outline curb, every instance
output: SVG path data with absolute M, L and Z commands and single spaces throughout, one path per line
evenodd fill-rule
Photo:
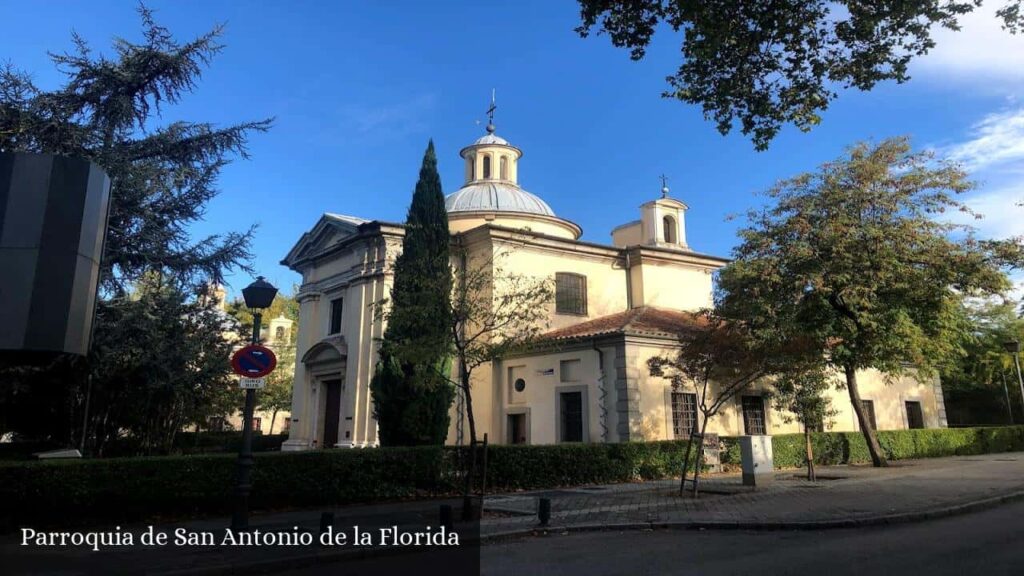
M 1024 500 L 1024 490 L 1011 493 L 936 509 L 858 518 L 833 520 L 781 522 L 735 521 L 682 521 L 615 523 L 601 524 L 553 525 L 545 528 L 535 527 L 497 532 L 481 535 L 481 545 L 528 536 L 540 536 L 579 532 L 670 529 L 681 530 L 701 530 L 705 529 L 722 530 L 789 531 L 844 529 L 910 523 L 960 515 L 992 508 L 1002 504 Z
M 960 515 L 992 508 L 1002 504 L 1024 500 L 1024 490 L 937 509 L 850 519 L 796 522 L 718 521 L 684 521 L 583 524 L 560 526 L 555 525 L 544 528 L 535 527 L 497 532 L 480 536 L 479 545 L 483 545 L 530 536 L 549 536 L 558 534 L 608 531 L 681 530 L 732 530 L 787 531 L 842 529 L 901 524 Z M 218 576 L 232 574 L 250 574 L 301 568 L 347 560 L 359 560 L 384 556 L 393 556 L 421 552 L 414 547 L 391 548 L 376 547 L 372 548 L 353 548 L 247 562 L 243 561 L 205 567 L 161 572 L 155 576 Z

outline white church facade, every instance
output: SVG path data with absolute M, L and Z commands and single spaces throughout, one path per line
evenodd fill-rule
M 553 212 L 546 202 L 519 186 L 520 150 L 495 134 L 491 124 L 488 133 L 460 151 L 465 164 L 465 184 L 446 198 L 450 229 L 469 255 L 503 254 L 502 268 L 553 280 L 556 293 L 548 314 L 547 345 L 535 353 L 506 358 L 474 370 L 472 386 L 474 412 L 478 433 L 497 443 L 616 442 L 681 438 L 697 416 L 694 395 L 648 373 L 647 359 L 672 352 L 678 330 L 692 321 L 691 313 L 712 305 L 712 274 L 728 260 L 692 250 L 686 237 L 687 204 L 668 196 L 668 190 L 639 206 L 639 218 L 612 229 L 610 244 L 581 241 L 582 228 Z M 296 244 L 281 263 L 302 275 L 293 400 L 287 450 L 377 446 L 378 440 L 369 387 L 384 326 L 372 306 L 389 295 L 394 260 L 401 249 L 403 225 L 327 212 Z M 882 375 L 868 371 L 858 376 L 869 417 L 879 429 L 946 426 L 939 381 L 904 378 L 886 384 Z M 798 432 L 799 427 L 756 390 L 740 395 L 709 424 L 709 431 L 730 435 Z M 833 392 L 834 417 L 825 428 L 832 430 L 856 430 L 858 425 L 846 391 Z M 448 443 L 467 442 L 461 401 L 454 408 Z

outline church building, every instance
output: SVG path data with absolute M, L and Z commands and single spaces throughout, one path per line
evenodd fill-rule
M 504 254 L 501 268 L 552 280 L 556 294 L 550 306 L 546 344 L 536 352 L 502 359 L 473 371 L 472 398 L 478 437 L 486 433 L 492 443 L 620 442 L 684 437 L 697 417 L 696 396 L 688 390 L 673 390 L 668 380 L 648 375 L 647 359 L 673 353 L 677 333 L 693 322 L 692 313 L 712 305 L 713 273 L 729 260 L 692 249 L 686 233 L 687 204 L 671 196 L 667 187 L 639 205 L 638 218 L 610 230 L 610 243 L 583 242 L 581 226 L 554 212 L 544 200 L 520 187 L 519 164 L 524 152 L 496 134 L 491 122 L 484 135 L 459 152 L 465 167 L 465 184 L 446 198 L 450 229 L 470 255 Z M 293 400 L 289 434 L 283 450 L 377 446 L 378 438 L 369 386 L 384 328 L 372 305 L 389 296 L 394 261 L 401 249 L 403 225 L 337 213 L 325 213 L 299 240 L 281 263 L 302 275 Z M 880 430 L 946 426 L 942 395 L 937 379 L 922 381 L 906 377 L 887 383 L 881 374 L 870 371 L 859 374 L 861 394 L 873 425 Z M 791 433 L 800 431 L 799 425 L 755 390 L 739 396 L 709 424 L 708 431 L 726 435 Z M 845 389 L 832 392 L 835 415 L 823 428 L 830 430 L 857 430 L 858 424 Z M 448 443 L 469 443 L 462 399 L 453 408 Z M 633 201 L 624 196 L 614 210 L 628 210 Z

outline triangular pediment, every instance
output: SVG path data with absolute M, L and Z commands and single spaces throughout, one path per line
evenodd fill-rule
M 325 213 L 312 228 L 302 236 L 285 258 L 282 263 L 290 267 L 300 260 L 307 259 L 325 251 L 359 232 L 359 227 L 370 221 L 351 216 L 329 213 Z

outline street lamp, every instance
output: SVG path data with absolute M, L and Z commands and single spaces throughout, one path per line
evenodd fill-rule
M 232 521 L 232 529 L 236 531 L 248 529 L 248 500 L 251 489 L 251 473 L 254 462 L 252 454 L 252 425 L 255 403 L 255 389 L 247 388 L 243 416 L 242 443 L 237 464 L 236 500 Z M 277 293 L 277 289 L 259 275 L 254 282 L 242 290 L 243 298 L 247 307 L 253 311 L 253 321 L 252 344 L 259 344 L 262 315 L 262 310 L 270 307 Z
M 1024 379 L 1021 374 L 1021 368 L 1019 358 L 1021 344 L 1019 340 L 1014 339 L 1014 340 L 1004 342 L 1004 347 L 1006 351 L 1013 355 L 1017 374 L 1022 396 L 1022 405 L 1024 405 Z

